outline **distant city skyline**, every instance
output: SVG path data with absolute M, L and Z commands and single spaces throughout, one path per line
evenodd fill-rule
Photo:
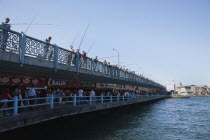
M 30 23 L 34 19 L 33 24 L 51 24 L 49 25 L 31 25 L 26 34 L 43 40 L 52 35 L 52 43 L 56 44 L 61 47 L 68 48 L 74 42 L 75 49 L 78 48 L 85 30 L 88 24 L 90 25 L 80 49 L 86 51 L 90 50 L 88 56 L 93 58 L 97 56 L 100 58 L 104 58 L 112 64 L 118 64 L 117 54 L 113 48 L 119 52 L 120 58 L 120 66 L 128 68 L 144 75 L 161 84 L 165 85 L 169 80 L 173 80 L 179 84 L 180 82 L 184 85 L 210 85 L 210 66 L 209 62 L 210 58 L 209 54 L 210 50 L 210 0 L 114 0 L 76 0 L 63 0 L 59 1 L 53 0 L 0 0 L 0 4 L 1 12 L 0 19 L 2 23 L 7 16 L 11 19 L 12 29 L 19 32 L 26 31 L 28 26 L 22 23 Z M 21 25 L 15 25 L 19 23 Z

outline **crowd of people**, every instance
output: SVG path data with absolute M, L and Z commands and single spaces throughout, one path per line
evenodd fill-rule
M 50 98 L 40 99 L 36 99 L 39 98 L 50 97 L 52 94 L 54 97 L 54 102 L 60 104 L 65 104 L 65 101 L 73 101 L 74 95 L 76 95 L 79 104 L 87 103 L 88 102 L 83 102 L 80 100 L 89 100 L 89 96 L 92 96 L 93 100 L 94 101 L 98 99 L 100 100 L 100 98 L 102 95 L 109 100 L 109 96 L 113 96 L 114 99 L 118 96 L 122 96 L 126 97 L 130 96 L 139 95 L 143 93 L 137 93 L 133 91 L 125 90 L 99 90 L 95 91 L 94 89 L 85 89 L 83 90 L 82 88 L 78 89 L 74 89 L 66 91 L 65 91 L 61 89 L 53 89 L 49 91 L 45 88 L 41 89 L 37 89 L 33 86 L 29 88 L 31 89 L 22 89 L 18 87 L 12 90 L 7 88 L 0 91 L 0 109 L 8 108 L 13 106 L 13 102 L 6 102 L 12 100 L 16 97 L 18 98 L 18 106 L 24 106 L 37 104 L 48 103 L 50 102 Z M 11 115 L 11 111 L 5 110 L 4 111 L 0 111 L 0 116 L 7 115 Z M 28 109 L 33 110 L 32 106 Z M 30 100 L 25 100 L 28 99 Z

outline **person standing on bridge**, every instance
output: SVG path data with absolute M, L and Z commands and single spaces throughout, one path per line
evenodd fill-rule
M 12 93 L 12 97 L 13 97 L 17 96 L 19 98 L 20 91 L 17 86 L 14 91 Z
M 94 103 L 95 97 L 95 91 L 92 89 L 90 92 L 90 96 L 92 96 L 92 99 Z
M 5 89 L 2 93 L 0 100 L 1 101 L 8 101 L 9 99 L 13 99 L 10 94 L 8 89 Z M 3 102 L 2 105 L 1 109 L 2 108 L 3 109 L 8 107 L 8 102 Z M 3 111 L 1 110 L 0 112 L 0 116 L 3 116 Z M 9 115 L 8 110 L 5 110 L 5 114 L 8 115 Z
M 46 44 L 44 47 L 44 52 L 43 59 L 46 59 L 49 52 L 50 42 L 52 38 L 53 37 L 49 37 L 45 40 Z
M 5 30 L 0 31 L 0 49 L 5 50 L 7 46 L 7 42 L 9 35 L 8 31 L 6 30 L 10 30 L 11 27 L 10 23 L 9 25 L 10 20 L 11 19 L 7 18 L 6 17 L 5 22 L 0 23 L 0 27 L 4 29 L 7 29 Z
M 81 89 L 79 90 L 78 91 L 79 96 L 78 101 L 79 105 L 80 104 L 80 100 L 83 100 L 83 92 L 85 92 Z
M 69 60 L 69 65 L 75 65 L 76 61 L 75 63 L 76 59 L 75 58 L 76 54 L 75 56 L 75 50 L 73 49 L 73 45 L 71 45 L 69 49 L 70 52 L 73 52 L 69 54 L 68 58 L 69 58 L 68 62 Z
M 71 45 L 69 49 L 69 51 L 74 52 L 76 51 L 73 49 L 73 45 Z
M 28 94 L 29 98 L 35 98 L 36 96 L 36 92 L 33 84 L 32 87 L 29 89 Z M 32 99 L 33 100 L 29 100 L 30 105 L 34 105 L 35 101 Z

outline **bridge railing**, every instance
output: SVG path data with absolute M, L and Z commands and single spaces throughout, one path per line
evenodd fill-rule
M 76 57 L 77 57 L 76 53 L 70 51 L 59 47 L 58 50 L 58 63 L 68 65 L 75 66 L 76 64 Z
M 102 62 L 98 61 L 94 61 L 94 63 L 95 69 L 94 67 L 95 72 L 102 73 L 104 72 L 104 64 Z
M 105 67 L 105 74 L 107 75 L 111 75 L 111 73 L 112 67 L 106 64 L 104 65 Z
M 2 28 L 0 28 L 0 49 L 13 52 L 14 53 L 18 53 L 19 55 L 21 43 L 20 39 L 21 41 L 22 34 L 19 33 L 11 30 L 7 30 Z
M 79 54 L 80 60 L 79 58 L 80 62 L 80 68 L 87 70 L 92 70 L 92 59 L 91 58 L 80 55 Z
M 106 75 L 111 75 L 112 78 L 117 79 L 135 82 L 138 83 L 135 77 L 141 77 L 131 72 L 126 71 L 110 65 L 105 64 L 99 61 L 95 61 L 89 57 L 85 57 L 78 53 L 74 53 L 67 50 L 56 45 L 50 44 L 24 34 L 25 33 L 19 33 L 11 30 L 7 30 L 2 28 L 0 28 L 0 49 L 1 49 L 15 53 L 19 54 L 21 63 L 24 64 L 24 57 L 26 56 L 33 57 L 41 59 L 44 59 L 48 61 L 53 61 L 54 65 L 54 68 L 57 69 L 58 65 L 59 64 L 70 65 L 74 67 L 76 67 L 77 73 L 81 69 L 92 71 L 92 73 L 99 73 L 105 76 Z M 161 85 L 149 80 L 142 80 L 140 84 L 143 83 L 148 85 L 152 87 L 163 88 L 165 87 L 161 86 Z
M 77 95 L 69 96 L 58 96 L 51 94 L 50 96 L 46 97 L 37 98 L 19 99 L 18 98 L 16 95 L 13 100 L 2 100 L 1 99 L 0 104 L 4 105 L 0 109 L 0 116 L 2 116 L 4 111 L 5 114 L 9 113 L 13 113 L 9 115 L 17 115 L 24 112 L 36 110 L 38 108 L 42 106 L 46 108 L 44 109 L 52 109 L 59 105 L 60 107 L 60 105 L 75 106 L 87 104 L 103 103 L 122 102 L 134 100 L 138 99 L 151 98 L 158 98 L 167 97 L 164 95 L 140 95 L 120 96 L 111 96 L 113 95 L 107 96 L 102 96 L 104 95 L 98 96 L 75 96 Z M 25 110 L 23 111 L 24 108 L 29 110 Z M 9 106 L 8 108 L 8 104 L 10 104 Z M 21 109 L 21 113 L 20 111 Z
M 26 35 L 25 38 L 25 55 L 27 56 L 34 57 L 42 59 L 44 59 L 52 61 L 54 60 L 54 50 L 55 46 L 51 44 L 45 42 L 34 38 Z

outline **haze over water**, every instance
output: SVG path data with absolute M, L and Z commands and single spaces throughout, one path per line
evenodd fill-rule
M 206 140 L 210 139 L 210 120 L 209 122 L 210 114 L 210 97 L 190 97 L 192 98 L 176 99 L 167 99 L 159 101 L 154 103 L 148 104 L 139 104 L 118 109 L 114 109 L 110 111 L 106 111 L 76 116 L 72 117 L 68 117 L 47 122 L 11 131 L 3 134 L 7 139 L 18 138 L 38 139 L 42 138 L 62 140 L 78 139 L 105 140 L 116 140 L 120 139 L 124 140 L 138 140 L 142 139 L 151 140 L 171 140 L 175 139 L 186 140 Z

